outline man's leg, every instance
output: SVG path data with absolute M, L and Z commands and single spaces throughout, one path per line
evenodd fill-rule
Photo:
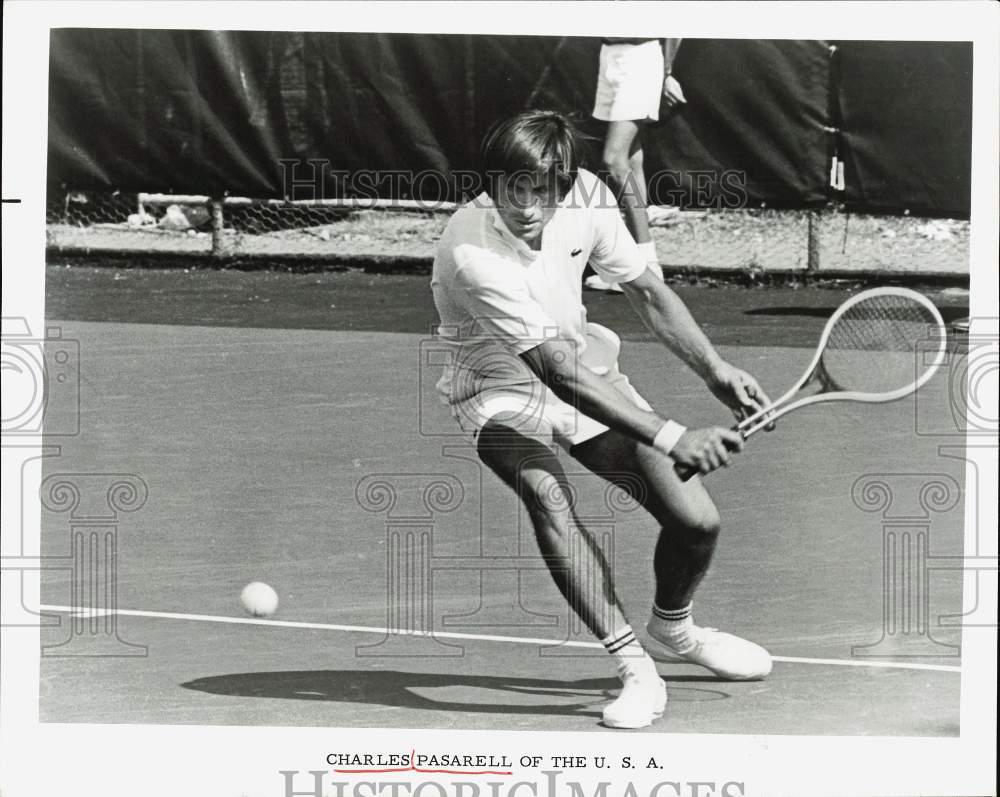
M 671 460 L 648 446 L 643 446 L 613 430 L 572 448 L 571 454 L 590 470 L 614 482 L 616 475 L 633 474 L 640 481 L 622 480 L 621 484 L 656 520 L 661 528 L 654 553 L 653 567 L 656 578 L 656 604 L 666 610 L 677 610 L 687 605 L 708 569 L 719 534 L 720 519 L 713 501 L 698 478 L 683 482 L 674 473 Z
M 580 618 L 615 658 L 625 686 L 621 696 L 604 710 L 604 722 L 613 727 L 633 728 L 646 726 L 662 714 L 666 703 L 666 691 L 652 661 L 638 643 L 620 608 L 607 562 L 587 531 L 576 518 L 565 474 L 555 453 L 539 441 L 521 434 L 511 425 L 491 419 L 481 430 L 478 441 L 480 459 L 517 493 L 529 514 L 542 555 L 558 588 Z
M 653 564 L 656 586 L 652 618 L 647 628 L 651 636 L 682 658 L 707 666 L 721 676 L 736 679 L 754 679 L 766 676 L 771 668 L 770 655 L 760 646 L 734 636 L 694 626 L 691 616 L 691 605 L 694 593 L 708 570 L 718 538 L 720 522 L 717 509 L 698 477 L 684 482 L 675 473 L 672 460 L 649 447 L 635 442 L 614 430 L 573 447 L 571 454 L 592 471 L 612 481 L 620 474 L 635 474 L 639 481 L 623 480 L 620 484 L 654 516 L 661 528 L 654 552 Z
M 588 532 L 577 521 L 566 484 L 566 477 L 556 454 L 545 445 L 500 422 L 490 420 L 479 434 L 478 453 L 484 463 L 517 493 L 528 512 L 541 553 L 559 590 L 595 637 L 603 639 L 625 623 L 614 589 L 607 563 Z

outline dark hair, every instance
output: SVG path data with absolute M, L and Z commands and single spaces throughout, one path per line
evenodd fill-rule
M 579 134 L 567 117 L 553 111 L 528 111 L 494 124 L 484 137 L 481 148 L 481 166 L 487 193 L 495 199 L 501 181 L 512 175 L 546 173 L 553 181 L 561 199 L 567 194 L 577 177 L 580 148 Z

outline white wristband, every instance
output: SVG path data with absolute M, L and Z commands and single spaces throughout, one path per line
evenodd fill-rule
M 667 420 L 664 425 L 655 436 L 652 445 L 655 449 L 665 454 L 669 454 L 682 436 L 687 430 L 687 428 L 671 420 Z

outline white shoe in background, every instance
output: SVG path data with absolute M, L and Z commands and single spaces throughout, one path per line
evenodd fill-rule
M 595 274 L 588 277 L 584 280 L 584 286 L 589 289 L 597 291 L 601 291 L 615 293 L 624 293 L 620 285 L 605 282 L 599 275 Z

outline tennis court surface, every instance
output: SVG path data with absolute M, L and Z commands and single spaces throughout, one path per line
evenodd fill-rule
M 607 655 L 576 625 L 537 557 L 530 528 L 507 489 L 483 470 L 433 393 L 432 308 L 426 276 L 141 271 L 51 267 L 47 283 L 47 323 L 79 343 L 80 435 L 60 440 L 61 453 L 45 461 L 45 477 L 131 473 L 149 492 L 141 508 L 116 515 L 117 617 L 73 615 L 70 570 L 44 573 L 43 602 L 61 622 L 42 631 L 46 654 L 41 662 L 41 719 L 51 722 L 140 723 L 600 731 L 600 706 L 620 688 Z M 734 467 L 708 478 L 725 523 L 719 551 L 695 604 L 697 621 L 757 640 L 776 656 L 774 672 L 763 682 L 732 684 L 690 664 L 660 663 L 671 699 L 666 714 L 649 732 L 949 736 L 959 732 L 961 572 L 946 562 L 962 554 L 964 460 L 939 448 L 955 444 L 951 369 L 945 368 L 916 396 L 890 405 L 818 407 L 793 414 L 772 434 L 755 437 Z M 678 290 L 726 357 L 753 372 L 774 397 L 794 381 L 809 361 L 822 324 L 852 289 L 687 287 Z M 648 337 L 621 297 L 587 294 L 590 318 L 618 330 L 626 341 L 622 367 L 652 404 L 691 425 L 727 422 L 727 413 L 692 375 Z M 607 546 L 625 611 L 637 628 L 645 622 L 652 590 L 653 521 L 566 459 L 584 515 Z M 282 599 L 277 615 L 253 622 L 237 604 L 241 587 L 253 579 L 271 583 Z M 75 517 L 51 508 L 42 513 L 42 555 L 67 556 Z M 73 638 L 73 625 L 115 626 L 117 656 L 86 655 L 87 634 Z M 929 292 L 947 320 L 968 314 L 966 293 Z M 433 628 L 436 638 L 386 636 L 389 619 L 411 628 Z M 888 485 L 891 502 L 882 507 L 879 484 Z

